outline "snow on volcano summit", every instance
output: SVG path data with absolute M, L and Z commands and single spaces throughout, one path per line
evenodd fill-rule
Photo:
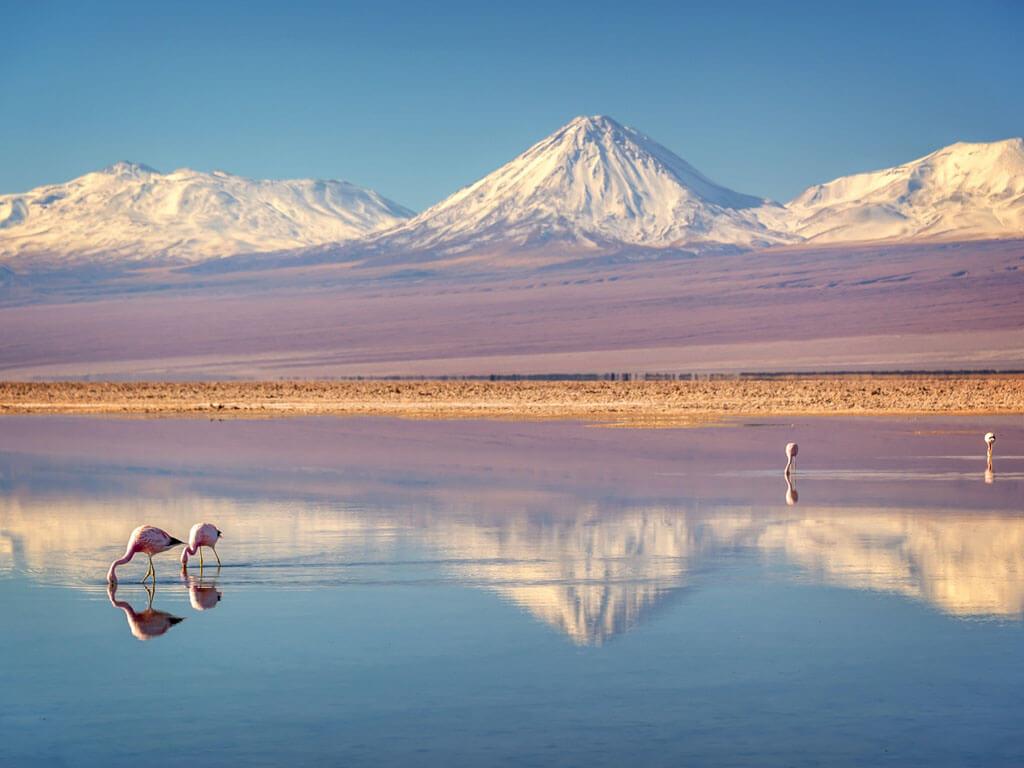
M 500 243 L 525 246 L 552 241 L 591 245 L 611 243 L 658 247 L 704 243 L 755 246 L 792 240 L 762 224 L 753 212 L 764 206 L 780 207 L 761 198 L 738 193 L 717 184 L 666 148 L 641 133 L 604 116 L 576 118 L 485 178 L 464 188 L 403 225 L 379 237 L 377 247 L 412 250 L 445 250 Z
M 184 169 L 164 174 L 142 164 L 121 162 L 62 184 L 42 186 L 22 194 L 0 195 L 0 261 L 124 263 L 163 258 L 192 261 L 249 252 L 269 251 L 354 239 L 405 220 L 412 212 L 374 192 L 343 181 L 297 180 L 255 180 L 218 171 L 208 173 Z

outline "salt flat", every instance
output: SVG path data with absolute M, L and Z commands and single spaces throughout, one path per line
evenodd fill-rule
M 146 271 L 78 287 L 10 286 L 0 310 L 0 377 L 9 380 L 63 377 L 168 379 L 301 377 L 654 371 L 675 372 L 730 371 L 1024 369 L 1024 241 L 781 249 L 640 262 L 615 261 L 462 276 L 441 264 L 420 273 L 334 264 L 211 275 L 199 281 L 170 270 Z

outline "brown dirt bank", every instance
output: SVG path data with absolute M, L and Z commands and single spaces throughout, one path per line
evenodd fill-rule
M 92 414 L 138 416 L 266 417 L 316 415 L 381 415 L 429 419 L 484 418 L 535 420 L 575 419 L 630 426 L 678 426 L 710 421 L 724 416 L 823 414 L 836 415 L 1024 413 L 1024 375 L 837 376 L 657 382 L 567 381 L 341 381 L 66 383 L 32 383 L 0 382 L 0 414 Z

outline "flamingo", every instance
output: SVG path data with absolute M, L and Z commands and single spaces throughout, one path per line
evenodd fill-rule
M 984 440 L 986 444 L 987 452 L 987 472 L 993 472 L 993 448 L 996 440 L 996 436 L 994 432 L 989 432 L 984 435 Z
M 222 564 L 215 548 L 219 538 L 224 534 L 211 523 L 197 523 L 191 528 L 189 538 L 189 545 L 183 548 L 180 559 L 183 569 L 187 568 L 188 559 L 198 552 L 200 559 L 200 568 L 203 568 L 203 557 L 201 548 L 205 546 L 212 549 L 218 562 L 218 567 Z
M 153 609 L 152 604 L 154 593 L 147 585 L 148 605 L 144 611 L 138 612 L 126 601 L 116 600 L 117 582 L 111 582 L 108 586 L 108 599 L 113 606 L 122 610 L 125 614 L 132 635 L 138 639 L 144 641 L 165 634 L 170 628 L 184 620 L 169 613 Z
M 788 477 L 792 469 L 795 469 L 795 458 L 798 453 L 798 445 L 794 442 L 789 442 L 786 446 L 787 464 L 785 468 L 785 473 Z
M 141 552 L 147 555 L 149 559 L 149 568 L 142 581 L 151 576 L 155 585 L 155 571 L 152 560 L 153 555 L 166 551 L 183 542 L 157 527 L 146 525 L 142 525 L 135 529 L 130 535 L 124 556 L 112 562 L 107 575 L 107 582 L 113 585 L 117 585 L 116 571 L 117 567 L 131 561 L 135 554 Z

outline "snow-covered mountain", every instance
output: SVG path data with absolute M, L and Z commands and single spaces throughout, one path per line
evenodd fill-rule
M 1024 237 L 1024 139 L 1016 138 L 990 143 L 956 143 L 914 161 L 888 169 L 842 177 L 828 183 L 810 187 L 786 206 L 786 225 L 792 233 L 812 242 L 841 242 L 927 238 L 964 239 Z
M 0 263 L 138 262 L 156 259 L 196 261 L 242 253 L 278 250 L 353 239 L 397 223 L 411 216 L 412 212 L 372 191 L 341 181 L 301 180 L 255 180 L 218 171 L 207 173 L 184 169 L 165 174 L 140 164 L 121 162 L 62 184 L 42 186 L 25 193 L 0 196 Z
M 19 270 L 85 263 L 212 262 L 196 269 L 227 270 L 342 259 L 382 265 L 444 259 L 453 267 L 473 259 L 495 268 L 503 263 L 537 265 L 576 260 L 583 254 L 609 254 L 666 249 L 758 248 L 777 244 L 826 243 L 890 240 L 1024 238 L 1024 139 L 986 143 L 957 143 L 899 167 L 849 176 L 809 188 L 786 206 L 721 187 L 654 140 L 606 116 L 578 117 L 497 170 L 418 215 L 375 193 L 345 182 L 305 180 L 281 181 L 253 180 L 221 172 L 205 173 L 185 169 L 163 174 L 140 164 L 120 163 L 62 184 L 44 186 L 23 194 L 0 195 L 0 265 Z
M 369 241 L 376 251 L 455 254 L 479 247 L 539 247 L 549 243 L 588 247 L 612 244 L 652 247 L 715 244 L 758 246 L 793 240 L 788 234 L 772 231 L 755 214 L 762 207 L 782 208 L 767 200 L 735 192 L 717 184 L 666 148 L 641 133 L 602 115 L 575 119 L 484 178 L 464 188 L 400 226 Z

